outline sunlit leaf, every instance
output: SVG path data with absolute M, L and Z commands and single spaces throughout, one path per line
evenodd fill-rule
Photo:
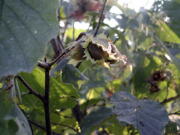
M 157 33 L 162 41 L 164 41 L 174 43 L 180 43 L 180 39 L 176 34 L 167 24 L 162 21 L 158 21 L 158 24 L 159 28 L 157 29 Z
M 166 0 L 165 2 L 164 0 L 163 9 L 163 10 L 167 15 L 170 19 L 169 24 L 170 26 L 173 30 L 174 31 L 176 32 L 179 37 L 180 37 L 180 24 L 179 19 L 180 21 L 180 16 L 179 11 L 180 13 L 180 7 L 179 9 L 180 5 L 180 1 L 178 0 L 169 0 L 171 1 Z

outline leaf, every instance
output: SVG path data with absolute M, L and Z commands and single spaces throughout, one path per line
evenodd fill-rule
M 16 135 L 32 135 L 32 132 L 29 124 L 26 118 L 19 108 L 17 107 L 19 106 L 15 105 L 14 106 L 10 114 L 7 116 L 6 117 L 7 120 L 14 120 L 16 123 L 18 127 L 18 132 L 17 130 Z
M 176 34 L 167 24 L 162 21 L 158 21 L 157 25 L 160 27 L 157 29 L 157 33 L 162 41 L 164 41 L 174 43 L 180 43 L 180 38 Z
M 170 109 L 170 113 L 174 113 L 179 111 L 180 109 L 180 99 L 175 99 L 177 100 L 174 100 L 172 104 L 170 105 L 171 111 Z
M 59 78 L 51 77 L 50 84 L 50 101 L 51 99 L 50 105 L 52 110 L 55 109 L 65 108 L 72 107 L 76 104 L 77 104 L 76 98 L 80 97 L 78 91 L 74 88 L 72 84 L 69 84 L 63 83 L 61 79 Z M 35 68 L 32 73 L 22 73 L 20 74 L 29 85 L 35 90 L 37 90 L 37 92 L 42 93 L 44 92 L 44 81 L 45 83 L 44 76 L 44 72 L 39 68 Z M 42 105 L 37 98 L 32 95 L 27 95 L 29 96 L 23 96 L 23 105 L 26 105 L 24 106 L 29 107 L 28 111 L 30 111 L 30 110 L 36 114 L 38 113 L 42 113 L 43 112 L 42 107 Z M 22 92 L 27 92 L 27 90 L 19 81 L 19 87 Z M 38 119 L 41 117 L 36 115 L 31 117 L 35 118 L 37 117 Z
M 116 114 L 119 121 L 129 123 L 127 124 L 131 124 L 134 126 L 138 129 L 139 129 L 141 134 L 144 135 L 160 135 L 163 133 L 163 129 L 168 122 L 168 116 L 166 110 L 158 103 L 154 101 L 148 100 L 139 100 L 137 99 L 133 96 L 126 92 L 121 91 L 121 92 L 116 93 L 111 99 L 112 103 L 115 105 L 112 112 Z
M 0 118 L 0 133 L 4 135 L 32 135 L 31 129 L 28 122 L 26 118 L 19 108 L 13 103 L 9 96 L 9 92 L 3 91 L 1 92 L 0 93 L 0 108 L 2 108 L 4 109 L 1 109 Z
M 63 59 L 57 63 L 57 65 L 53 68 L 52 68 L 50 72 L 50 76 L 54 76 L 56 72 L 60 72 L 66 65 L 68 62 L 70 60 L 65 58 Z
M 72 65 L 68 64 L 66 65 L 65 65 L 62 71 L 62 78 L 65 83 L 69 83 L 75 85 L 73 86 L 78 87 L 78 80 L 88 80 L 88 78 L 84 75 L 76 68 Z
M 57 30 L 57 25 L 55 16 L 58 0 L 54 0 L 50 2 L 47 0 L 19 0 L 13 1 L 11 0 L 1 1 L 0 6 L 2 7 L 0 11 L 0 15 L 2 14 L 2 17 L 0 16 L 0 55 L 1 53 L 0 62 L 1 67 L 0 70 L 0 77 L 12 74 L 15 74 L 21 71 L 31 71 L 33 67 L 36 63 L 38 59 L 44 55 L 45 50 L 47 42 L 56 34 Z
M 12 103 L 10 101 L 8 94 L 8 92 L 5 92 L 3 89 L 0 93 L 0 108 L 2 108 L 4 109 L 1 109 L 0 116 L 0 121 L 3 119 L 5 119 L 3 118 L 7 115 L 6 114 L 10 112 L 12 107 Z
M 92 112 L 83 119 L 80 125 L 81 125 L 81 134 L 84 135 L 91 131 L 92 128 L 98 126 L 101 122 L 109 117 L 112 113 L 111 109 L 103 107 L 101 108 L 100 108 L 97 110 Z
M 180 5 L 180 1 L 178 0 L 172 0 L 168 1 L 164 1 L 163 8 L 163 10 L 167 15 L 170 19 L 169 23 L 170 27 L 174 30 L 172 31 L 175 31 L 178 36 L 180 37 L 180 26 L 179 19 L 180 21 L 180 16 L 179 11 L 180 13 L 180 7 L 179 9 Z
M 170 123 L 166 126 L 166 132 L 168 135 L 171 134 L 173 135 L 174 133 L 174 135 L 177 134 L 178 134 L 178 127 L 179 127 L 176 123 L 172 122 L 168 122 Z
M 65 67 L 69 60 L 65 58 L 66 59 L 63 59 L 59 62 L 55 68 L 55 71 L 60 71 L 61 70 Z
M 3 7 L 4 3 L 4 0 L 1 0 L 0 3 L 0 19 L 1 21 Z
M 104 86 L 108 83 L 108 81 L 112 80 L 112 78 L 113 77 L 109 76 L 109 72 L 110 73 L 108 69 L 101 66 L 98 67 L 94 66 L 89 66 L 87 70 L 83 73 L 90 79 L 82 85 L 80 89 L 81 96 L 85 96 L 87 94 L 90 89 L 103 87 Z
M 180 71 L 180 59 L 178 55 L 180 55 L 180 45 L 178 44 L 174 44 L 176 45 L 171 44 L 171 46 L 167 46 L 167 48 L 169 51 L 171 58 L 176 66 L 177 66 Z
M 13 120 L 9 120 L 7 121 L 0 121 L 0 131 L 2 135 L 15 135 L 18 129 L 18 127 L 15 121 Z

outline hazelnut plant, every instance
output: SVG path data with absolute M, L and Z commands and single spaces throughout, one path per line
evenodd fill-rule
M 179 18 L 178 14 L 180 5 L 178 0 L 156 0 L 152 8 L 148 10 L 142 9 L 138 12 L 121 5 L 116 1 L 112 0 L 54 0 L 50 1 L 46 0 L 1 0 L 0 3 L 0 98 L 0 132 L 3 135 L 176 135 L 180 133 L 180 115 L 180 106 L 179 102 L 180 94 L 180 74 L 179 55 L 180 51 Z M 88 24 L 89 28 L 80 29 L 76 26 L 77 22 L 83 22 Z M 113 26 L 105 21 L 108 19 L 116 21 L 117 25 Z M 114 13 L 110 12 L 112 8 L 117 8 L 122 13 Z

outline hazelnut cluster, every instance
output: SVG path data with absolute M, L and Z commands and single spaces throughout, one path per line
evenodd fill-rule
M 95 37 L 91 36 L 93 35 L 82 33 L 84 34 L 80 34 L 76 41 L 72 43 L 71 47 L 73 46 L 74 48 L 70 54 L 73 61 L 80 62 L 84 60 L 89 60 L 93 63 L 96 63 L 102 65 L 106 67 L 109 67 L 110 64 L 114 64 L 118 62 L 122 62 L 124 65 L 127 64 L 127 58 L 126 56 L 121 54 L 114 44 L 109 40 L 107 38 L 105 35 L 98 35 Z

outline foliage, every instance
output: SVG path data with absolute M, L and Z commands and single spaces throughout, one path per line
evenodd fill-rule
M 179 0 L 156 0 L 151 10 L 142 9 L 138 12 L 124 6 L 113 0 L 94 0 L 90 1 L 86 0 L 52 0 L 51 2 L 47 0 L 18 0 L 14 1 L 6 0 L 1 0 L 0 3 L 0 69 L 0 132 L 4 135 L 77 135 L 75 134 L 84 135 L 147 135 L 158 134 L 175 135 L 180 133 L 179 129 L 180 123 L 179 113 L 180 83 L 180 64 L 179 10 L 178 6 L 180 2 Z M 90 28 L 79 28 L 75 27 L 77 23 L 86 23 Z M 111 12 L 111 8 L 116 8 L 121 12 L 115 13 Z M 115 26 L 111 24 L 113 21 L 117 22 Z M 111 23 L 106 22 L 111 19 Z
M 168 117 L 166 111 L 156 102 L 149 100 L 138 100 L 133 96 L 125 92 L 118 92 L 120 93 L 116 93 L 112 98 L 112 103 L 115 104 L 115 108 L 113 110 L 114 113 L 117 114 L 119 122 L 120 121 L 125 122 L 131 124 L 140 130 L 140 133 L 143 135 L 143 134 L 150 135 L 155 134 L 153 135 L 158 135 L 162 134 L 162 131 L 164 127 L 168 122 Z

